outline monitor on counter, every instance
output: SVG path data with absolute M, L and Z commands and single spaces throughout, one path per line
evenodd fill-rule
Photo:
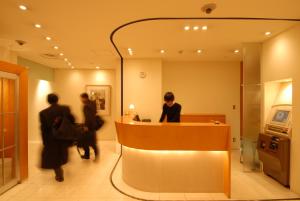
M 274 122 L 286 123 L 288 119 L 290 111 L 284 110 L 277 110 L 274 115 L 272 119 L 273 123 Z
M 290 122 L 291 124 L 291 119 L 292 113 L 291 115 L 292 106 L 290 105 L 275 105 L 274 107 L 273 105 L 270 115 L 269 124 L 275 124 L 285 126 L 289 126 Z

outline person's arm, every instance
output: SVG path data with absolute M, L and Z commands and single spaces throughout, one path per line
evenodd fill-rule
M 75 118 L 73 114 L 71 112 L 70 108 L 66 106 L 66 112 L 65 110 L 66 118 L 68 118 L 69 121 L 74 124 L 75 122 Z
M 170 122 L 180 122 L 180 117 L 181 109 L 181 105 L 178 104 L 178 107 L 175 108 L 174 116 L 171 117 Z
M 46 120 L 43 114 L 41 113 L 39 113 L 40 122 L 40 126 L 42 135 L 42 139 L 44 146 L 47 142 L 47 125 Z
M 167 109 L 164 104 L 163 109 L 159 122 L 163 122 L 166 116 L 167 113 Z

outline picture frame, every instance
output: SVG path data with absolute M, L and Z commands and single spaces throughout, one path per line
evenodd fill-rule
M 86 92 L 91 100 L 96 102 L 96 105 L 98 114 L 103 115 L 110 115 L 111 111 L 111 86 L 109 85 L 86 85 Z

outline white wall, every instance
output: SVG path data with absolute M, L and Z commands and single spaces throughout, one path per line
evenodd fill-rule
M 53 92 L 53 88 L 54 70 L 47 66 L 19 57 L 18 57 L 17 61 L 19 65 L 23 66 L 28 68 L 28 75 L 29 73 L 28 80 L 28 140 L 32 142 L 33 141 L 42 141 L 41 136 L 39 116 L 39 112 L 44 109 L 48 107 L 48 102 L 47 104 L 46 98 L 49 93 Z
M 300 24 L 275 37 L 270 39 L 263 44 L 262 57 L 261 64 L 262 69 L 261 73 L 262 77 L 262 82 L 266 82 L 291 78 L 293 81 L 293 127 L 293 131 L 291 142 L 291 171 L 290 178 L 291 182 L 290 185 L 292 190 L 300 194 L 300 162 L 299 158 L 300 152 L 300 87 L 300 56 Z
M 9 47 L 4 46 L 0 46 L 0 60 L 16 64 L 17 62 L 17 53 L 12 51 L 10 51 Z
M 126 60 L 124 63 L 124 114 L 128 110 L 129 104 L 134 104 L 137 112 L 141 118 L 150 118 L 154 122 L 159 121 L 162 105 L 162 93 L 161 89 L 162 85 L 162 74 L 161 76 L 162 69 L 162 65 L 161 60 L 153 59 L 149 59 L 145 60 Z M 146 78 L 140 78 L 140 72 L 146 72 Z
M 80 100 L 80 94 L 87 91 L 85 90 L 86 85 L 111 85 L 111 114 L 108 116 L 103 116 L 106 122 L 104 126 L 99 132 L 98 139 L 105 140 L 111 140 L 115 139 L 116 134 L 114 121 L 116 117 L 116 93 L 115 74 L 115 70 L 62 70 L 56 69 L 54 78 L 55 88 L 55 92 L 59 95 L 61 104 L 65 104 L 70 106 L 72 111 L 75 115 L 77 122 L 82 122 L 83 120 L 82 104 Z
M 170 91 L 174 92 L 176 101 L 182 105 L 182 113 L 196 113 L 225 114 L 226 116 L 227 123 L 231 125 L 232 133 L 232 137 L 236 137 L 236 141 L 233 145 L 233 148 L 239 149 L 240 129 L 240 62 L 163 62 L 162 78 L 162 92 Z M 235 105 L 237 109 L 233 110 L 233 105 Z

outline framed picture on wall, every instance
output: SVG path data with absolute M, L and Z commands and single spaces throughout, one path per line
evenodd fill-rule
M 86 91 L 88 94 L 91 100 L 92 100 L 96 102 L 97 112 L 101 115 L 110 115 L 110 113 L 111 107 L 110 109 L 111 103 L 111 86 L 109 85 L 87 85 L 86 87 Z

